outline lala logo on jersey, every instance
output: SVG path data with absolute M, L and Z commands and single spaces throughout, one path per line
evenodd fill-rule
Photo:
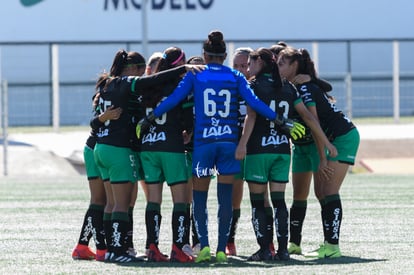
M 142 139 L 142 144 L 147 143 L 154 143 L 160 141 L 165 141 L 166 139 L 166 137 L 165 132 L 160 132 L 158 133 L 154 130 L 156 130 L 156 126 L 150 126 L 149 133 L 144 135 Z
M 203 133 L 203 138 L 207 138 L 209 137 L 216 136 L 214 137 L 221 136 L 227 134 L 232 134 L 232 131 L 229 125 L 220 126 L 219 124 L 220 120 L 213 117 L 212 119 L 211 117 L 211 122 L 212 126 L 209 128 L 204 128 Z
M 289 144 L 289 140 L 286 135 L 282 134 L 283 135 L 278 135 L 276 130 L 272 129 L 270 133 L 270 136 L 267 137 L 263 136 L 261 146 L 263 147 L 271 145 Z

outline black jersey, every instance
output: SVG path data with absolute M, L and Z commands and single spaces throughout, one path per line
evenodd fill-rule
M 187 132 L 189 135 L 191 132 L 191 141 L 184 145 L 186 153 L 187 152 L 191 152 L 193 151 L 194 143 L 193 135 L 194 127 L 195 111 L 194 113 L 194 97 L 193 93 L 190 93 L 187 97 L 182 103 L 183 114 L 183 118 L 184 128 Z
M 133 151 L 137 151 L 137 152 L 141 151 L 141 139 L 138 139 L 136 133 L 135 128 L 137 124 L 145 115 L 145 109 L 142 104 L 143 100 L 143 96 L 140 94 L 135 94 L 131 93 L 129 96 L 128 105 L 128 111 L 131 116 L 132 122 L 132 130 L 130 134 L 131 148 Z
M 273 77 L 268 74 L 258 76 L 255 80 L 252 81 L 251 86 L 257 96 L 261 100 L 277 113 L 282 114 L 286 117 L 290 117 L 294 116 L 295 112 L 294 106 L 302 101 L 294 86 L 287 82 L 283 83 L 282 87 L 275 87 Z M 286 154 L 290 154 L 290 148 L 289 137 L 273 122 L 258 114 L 257 114 L 254 128 L 247 145 L 247 154 L 269 153 Z
M 97 141 L 96 130 L 94 130 L 92 129 L 89 135 L 89 136 L 86 141 L 86 146 L 93 150 L 95 146 Z
M 113 78 L 108 78 L 106 83 L 103 83 L 100 88 L 99 109 L 102 114 L 109 106 L 121 107 L 123 110 L 119 119 L 106 121 L 97 131 L 97 143 L 101 143 L 121 147 L 131 147 L 132 132 L 134 131 L 133 114 L 128 109 L 130 102 L 130 95 L 131 93 L 137 96 L 143 95 L 148 88 L 175 78 L 186 72 L 184 65 L 176 68 L 164 71 L 158 74 L 147 76 L 138 77 L 130 76 L 117 77 Z
M 142 139 L 141 150 L 144 151 L 173 152 L 184 153 L 185 149 L 184 147 L 183 134 L 184 127 L 183 124 L 183 113 L 182 104 L 178 104 L 172 109 L 160 117 L 158 117 L 150 127 L 147 133 L 143 135 Z M 161 101 L 167 98 L 174 90 L 177 83 L 171 82 L 161 88 L 163 98 Z M 148 115 L 154 108 L 146 108 L 146 112 Z
M 306 106 L 316 106 L 317 113 L 320 123 L 321 127 L 330 141 L 339 136 L 343 135 L 347 133 L 352 129 L 356 127 L 345 114 L 341 110 L 337 109 L 335 105 L 329 98 L 326 93 L 321 90 L 319 86 L 312 82 L 308 82 L 302 84 L 298 86 L 298 90 Z

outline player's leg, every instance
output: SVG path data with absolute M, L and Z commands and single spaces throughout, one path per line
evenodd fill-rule
M 311 181 L 312 179 L 312 172 L 297 172 L 292 174 L 293 196 L 293 201 L 290 210 L 289 224 L 290 224 L 289 230 L 290 234 L 289 245 L 288 250 L 290 254 L 302 254 L 301 244 L 302 236 L 302 231 L 304 220 L 306 215 L 307 207 L 307 199 L 309 195 Z
M 268 229 L 268 218 L 266 214 L 265 205 L 265 195 L 267 187 L 267 182 L 261 183 L 254 182 L 248 181 L 249 193 L 251 205 L 252 212 L 252 216 L 251 220 L 256 239 L 260 249 L 250 256 L 247 260 L 250 261 L 255 261 L 272 260 L 272 254 L 270 250 L 271 235 Z M 272 221 L 273 224 L 273 218 Z
M 189 256 L 183 250 L 185 245 L 189 251 L 192 247 L 188 244 L 189 238 L 189 224 L 190 218 L 188 210 L 188 185 L 187 187 L 188 173 L 187 164 L 185 154 L 179 153 L 165 153 L 163 160 L 163 169 L 166 181 L 170 188 L 173 202 L 173 207 L 171 223 L 172 231 L 172 247 L 170 257 L 170 261 L 175 262 L 193 262 L 192 250 Z
M 274 155 L 273 156 L 269 156 L 271 165 L 270 168 L 270 193 L 274 211 L 275 230 L 278 244 L 278 248 L 274 259 L 283 260 L 288 260 L 290 257 L 287 249 L 288 239 L 288 231 L 289 217 L 285 199 L 285 194 L 286 186 L 289 181 L 290 161 L 290 154 L 280 154 Z
M 226 254 L 235 256 L 237 253 L 235 242 L 235 239 L 238 222 L 241 214 L 240 207 L 241 209 L 241 203 L 243 196 L 243 190 L 244 186 L 243 185 L 244 181 L 243 176 L 243 172 L 236 175 L 235 174 L 235 179 L 233 185 L 232 208 L 233 206 L 232 218 L 232 222 L 230 230 L 230 234 L 226 246 Z M 243 161 L 241 167 L 243 171 Z

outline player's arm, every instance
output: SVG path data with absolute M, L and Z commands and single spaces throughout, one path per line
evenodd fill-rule
M 96 129 L 102 126 L 105 122 L 106 121 L 111 120 L 115 120 L 119 119 L 119 118 L 122 113 L 122 108 L 119 107 L 115 108 L 114 106 L 110 106 L 102 113 L 95 116 L 90 122 L 90 124 L 91 128 L 95 130 Z
M 319 122 L 315 117 L 307 108 L 304 104 L 303 101 L 300 101 L 295 104 L 295 109 L 304 121 L 309 128 L 311 129 L 313 138 L 314 138 L 317 145 L 322 147 L 318 151 L 320 150 L 319 154 L 324 154 L 325 147 L 329 151 L 330 155 L 334 157 L 337 155 L 337 151 L 335 147 L 335 146 L 332 145 L 328 139 L 320 126 Z
M 328 92 L 332 91 L 332 85 L 327 81 L 323 79 L 316 77 L 313 79 L 316 85 L 320 87 L 323 91 Z M 292 82 L 292 83 L 296 85 L 300 85 L 304 83 L 309 82 L 312 80 L 311 76 L 306 74 L 297 74 Z
M 276 116 L 276 113 L 271 109 L 262 101 L 255 95 L 249 84 L 245 78 L 241 77 L 240 76 L 238 84 L 239 83 L 238 87 L 240 94 L 249 106 L 255 111 L 261 115 L 269 119 L 270 120 L 275 120 Z
M 302 138 L 305 133 L 305 127 L 299 123 L 292 120 L 288 118 L 283 117 L 283 115 L 277 114 L 255 95 L 253 91 L 247 82 L 244 78 L 240 78 L 239 90 L 242 96 L 245 100 L 248 105 L 261 115 L 276 123 L 283 131 L 290 135 L 294 139 Z
M 155 119 L 159 117 L 173 108 L 178 104 L 193 90 L 191 77 L 195 77 L 191 74 L 189 72 L 178 85 L 171 95 L 169 96 L 163 101 L 149 114 L 145 117 L 139 121 L 136 127 L 136 134 L 139 139 L 142 133 L 148 129 Z
M 133 77 L 131 85 L 131 91 L 134 92 L 147 88 L 151 87 L 158 84 L 174 79 L 187 72 L 187 71 L 191 71 L 193 73 L 199 72 L 199 71 L 203 70 L 205 66 L 195 65 L 191 65 L 187 64 L 181 66 L 149 75 L 137 77 Z
M 247 151 L 247 143 L 253 131 L 256 119 L 256 112 L 251 108 L 247 105 L 246 107 L 247 109 L 247 113 L 245 117 L 243 129 L 242 134 L 235 152 L 235 157 L 237 160 L 241 160 L 245 158 Z

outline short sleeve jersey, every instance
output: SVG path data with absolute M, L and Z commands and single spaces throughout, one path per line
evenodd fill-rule
M 182 104 L 175 106 L 175 107 L 158 118 L 154 122 L 150 127 L 148 132 L 142 136 L 142 140 L 141 151 L 147 151 L 172 152 L 184 153 L 184 142 L 182 133 L 184 129 L 183 124 L 183 113 Z M 170 83 L 162 87 L 163 98 L 161 101 L 166 99 L 174 89 L 176 85 Z M 147 114 L 151 112 L 153 108 L 146 108 L 146 112 Z
M 128 110 L 130 103 L 130 95 L 131 93 L 137 96 L 142 95 L 147 88 L 174 78 L 185 72 L 185 68 L 181 66 L 158 74 L 140 77 L 136 76 L 127 76 L 111 78 L 107 79 L 110 82 L 103 86 L 100 91 L 99 106 L 100 113 L 102 113 L 111 106 L 117 107 L 121 107 L 123 110 L 119 119 L 106 121 L 97 131 L 97 143 L 105 144 L 122 147 L 127 147 L 131 148 L 131 140 L 133 128 L 132 114 L 131 110 Z
M 327 137 L 331 140 L 335 139 L 336 137 L 345 134 L 355 127 L 349 118 L 340 110 L 336 107 L 334 103 L 330 101 L 326 94 L 313 82 L 308 82 L 299 86 L 298 90 L 306 106 L 316 106 L 318 116 L 321 126 Z
M 155 109 L 154 113 L 156 117 L 167 111 L 181 101 L 193 90 L 194 96 L 195 116 L 194 139 L 194 146 L 215 142 L 230 142 L 237 143 L 239 134 L 238 121 L 239 95 L 254 109 L 263 115 L 273 120 L 276 114 L 269 107 L 259 100 L 253 92 L 244 76 L 239 72 L 221 64 L 208 64 L 205 70 L 195 75 L 188 73 L 179 84 L 174 93 Z
M 274 86 L 274 80 L 270 74 L 262 74 L 252 81 L 251 86 L 257 96 L 272 109 L 286 117 L 290 118 L 295 115 L 296 112 L 294 108 L 295 105 L 302 101 L 294 86 L 287 82 L 284 82 L 282 87 L 279 88 Z M 273 122 L 260 115 L 257 115 L 254 128 L 247 145 L 247 154 L 277 153 L 278 154 L 290 154 L 290 146 L 289 137 Z

